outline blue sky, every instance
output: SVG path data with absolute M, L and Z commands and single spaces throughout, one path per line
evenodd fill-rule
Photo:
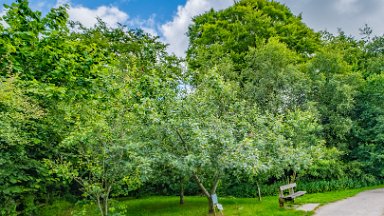
M 227 8 L 233 4 L 234 0 L 29 0 L 33 9 L 45 12 L 50 8 L 62 4 L 68 4 L 71 6 L 68 12 L 71 19 L 81 22 L 86 26 L 93 26 L 96 22 L 96 17 L 100 17 L 109 25 L 113 27 L 118 23 L 122 23 L 135 28 L 142 28 L 143 30 L 160 37 L 163 42 L 169 44 L 168 51 L 174 53 L 179 56 L 183 56 L 188 46 L 188 39 L 185 35 L 192 18 L 212 8 L 216 10 Z M 287 5 L 292 11 L 296 15 L 301 13 L 304 21 L 307 25 L 315 30 L 326 30 L 336 34 L 340 27 L 348 34 L 359 37 L 359 29 L 366 24 L 373 28 L 375 35 L 383 35 L 384 31 L 384 0 L 274 0 Z M 4 12 L 2 4 L 10 4 L 15 0 L 0 0 L 0 17 Z
M 73 5 L 82 5 L 91 8 L 95 8 L 101 5 L 110 5 L 115 6 L 126 12 L 131 18 L 147 19 L 152 16 L 155 16 L 158 22 L 164 22 L 172 19 L 172 17 L 176 14 L 177 10 L 177 6 L 181 5 L 185 5 L 186 0 L 117 0 L 113 1 L 109 0 L 85 0 L 87 1 L 81 0 L 72 0 Z
M 70 5 L 69 13 L 70 19 L 81 22 L 84 25 L 90 27 L 96 23 L 96 17 L 102 18 L 107 24 L 113 27 L 118 23 L 124 24 L 132 28 L 140 28 L 149 33 L 159 36 L 164 43 L 169 44 L 168 51 L 179 56 L 184 56 L 184 53 L 188 46 L 188 39 L 186 36 L 186 32 L 190 24 L 193 17 L 213 8 L 218 10 L 226 8 L 233 4 L 234 0 L 29 0 L 31 7 L 36 10 L 46 12 L 51 8 L 59 5 L 66 4 Z M 11 4 L 14 0 L 0 0 L 0 2 L 7 4 Z M 2 8 L 0 8 L 1 15 Z
M 114 6 L 127 13 L 130 17 L 134 18 L 147 19 L 152 16 L 155 16 L 158 22 L 164 22 L 172 19 L 172 17 L 176 14 L 177 10 L 177 6 L 181 6 L 185 4 L 187 0 L 72 0 L 67 2 L 69 2 L 73 5 L 77 6 L 81 5 L 91 9 L 95 9 L 101 5 L 110 6 Z M 53 0 L 30 0 L 30 4 L 35 8 L 39 8 L 39 3 L 41 7 L 44 3 L 44 7 L 40 9 L 46 9 L 54 6 L 57 1 Z M 0 0 L 1 3 L 10 4 L 15 0 Z

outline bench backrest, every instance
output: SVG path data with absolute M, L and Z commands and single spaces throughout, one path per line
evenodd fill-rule
M 282 198 L 284 195 L 284 190 L 289 190 L 289 194 L 293 194 L 294 193 L 294 189 L 292 189 L 296 187 L 296 183 L 291 183 L 291 184 L 280 186 L 279 194 Z
M 295 187 L 296 187 L 296 183 L 291 183 L 291 184 L 280 186 L 280 191 L 285 191 L 283 190 L 291 189 Z

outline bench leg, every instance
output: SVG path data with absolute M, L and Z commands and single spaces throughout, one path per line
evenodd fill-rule
M 281 208 L 284 207 L 284 199 L 280 197 L 279 198 L 279 205 Z

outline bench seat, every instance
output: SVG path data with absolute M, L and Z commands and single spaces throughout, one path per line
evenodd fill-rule
M 297 197 L 304 195 L 306 192 L 307 191 L 298 191 L 293 194 L 288 195 L 281 198 L 288 200 L 292 200 L 296 198 Z

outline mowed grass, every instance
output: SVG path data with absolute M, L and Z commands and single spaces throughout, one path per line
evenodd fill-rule
M 178 197 L 149 197 L 151 198 L 130 201 L 125 204 L 126 209 L 128 210 L 125 215 L 150 216 L 154 215 L 159 216 L 206 216 L 208 210 L 207 199 L 204 197 L 186 197 L 184 205 L 178 205 Z M 311 215 L 304 212 L 287 209 L 279 208 L 277 197 L 265 197 L 261 202 L 254 198 L 230 198 L 219 198 L 219 202 L 224 206 L 224 215 L 242 216 L 261 215 L 265 216 L 274 215 Z
M 384 185 L 376 185 L 378 186 L 373 186 L 355 189 L 351 189 L 339 191 L 326 192 L 322 193 L 305 194 L 302 198 L 297 199 L 296 204 L 300 205 L 308 203 L 318 203 L 322 205 L 340 200 L 357 195 L 359 193 L 367 190 L 371 190 L 375 189 L 384 188 Z
M 207 199 L 204 197 L 185 197 L 185 205 L 179 205 L 179 198 L 175 196 L 173 197 L 152 197 L 136 199 L 120 199 L 111 201 L 110 216 L 120 216 L 124 215 L 129 216 L 207 216 Z M 293 208 L 292 204 L 288 204 L 286 208 L 279 208 L 277 196 L 262 197 L 262 202 L 255 198 L 249 198 L 219 197 L 219 202 L 224 206 L 224 215 L 229 216 L 278 216 L 282 215 L 287 216 L 298 216 L 313 215 L 313 212 L 308 212 L 298 211 Z M 39 215 L 43 216 L 54 215 L 64 216 L 77 215 L 84 215 L 88 216 L 99 215 L 98 209 L 96 205 L 92 203 L 83 203 L 74 205 L 64 201 L 57 201 L 52 205 L 41 208 Z M 367 190 L 384 187 L 384 185 L 373 187 L 323 193 L 307 194 L 301 197 L 297 198 L 294 205 L 300 205 L 308 203 L 319 203 L 323 205 L 332 202 L 353 196 L 362 191 Z
M 180 198 L 176 197 L 152 197 L 137 199 L 124 199 L 116 200 L 112 203 L 110 210 L 112 215 L 143 216 L 207 216 L 208 206 L 206 197 L 185 197 L 185 204 L 181 205 L 178 203 Z M 252 216 L 257 215 L 264 216 L 277 215 L 275 216 L 286 215 L 291 216 L 312 215 L 307 213 L 290 209 L 279 208 L 277 197 L 265 197 L 261 202 L 254 198 L 230 198 L 219 198 L 219 202 L 224 206 L 224 215 L 229 216 Z M 97 206 L 93 204 L 88 204 L 72 206 L 70 209 L 63 209 L 57 208 L 57 203 L 50 206 L 44 207 L 40 215 L 44 216 L 53 215 L 67 216 L 72 215 L 99 215 Z M 64 203 L 61 200 L 60 206 Z M 64 205 L 68 207 L 68 203 Z

